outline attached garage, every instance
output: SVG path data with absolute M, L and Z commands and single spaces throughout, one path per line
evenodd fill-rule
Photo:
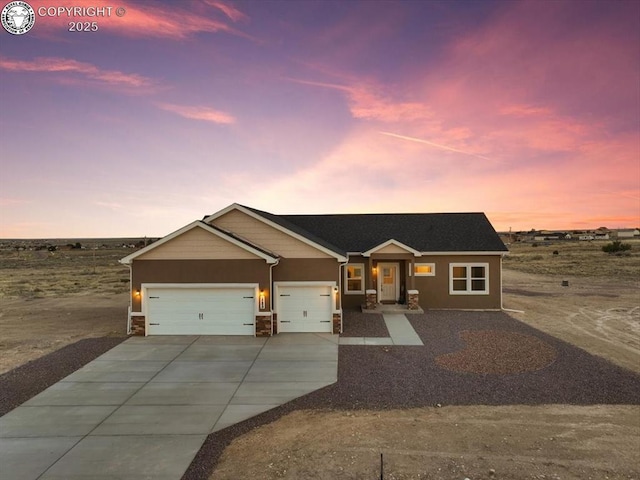
M 276 283 L 276 306 L 278 326 L 278 332 L 322 332 L 331 333 L 333 328 L 332 323 L 332 316 L 335 302 L 333 290 L 334 285 L 327 283 L 318 284 L 313 282 L 288 282 L 284 283 Z
M 142 286 L 147 324 L 147 335 L 254 335 L 255 331 L 254 325 L 257 308 L 257 285 L 253 284 L 186 284 L 176 285 L 148 284 Z

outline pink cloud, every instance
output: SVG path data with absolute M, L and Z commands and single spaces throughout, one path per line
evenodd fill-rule
M 179 115 L 185 118 L 210 122 L 218 124 L 233 124 L 237 121 L 233 116 L 227 113 L 207 107 L 199 106 L 189 106 L 173 104 L 161 103 L 156 106 L 162 109 Z
M 300 84 L 336 90 L 344 93 L 347 97 L 351 114 L 354 118 L 387 122 L 411 121 L 431 117 L 431 113 L 425 104 L 420 102 L 408 102 L 396 99 L 389 95 L 382 92 L 382 88 L 371 85 L 361 84 L 345 85 L 301 79 L 289 78 L 287 80 Z
M 231 5 L 222 2 L 217 0 L 204 0 L 207 4 L 222 11 L 228 18 L 235 22 L 248 20 L 248 16 L 236 8 Z
M 37 58 L 32 61 L 19 60 L 15 60 L 4 57 L 0 57 L 0 69 L 16 72 L 35 72 L 57 74 L 77 74 L 105 85 L 130 87 L 131 88 L 140 88 L 153 86 L 153 82 L 149 78 L 136 74 L 130 74 L 114 70 L 103 70 L 91 64 L 70 59 L 50 57 L 46 58 Z

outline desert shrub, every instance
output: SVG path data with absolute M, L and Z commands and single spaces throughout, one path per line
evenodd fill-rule
M 558 250 L 554 250 L 553 253 L 553 255 L 559 255 L 559 251 Z
M 532 246 L 533 247 L 538 247 L 538 244 L 537 243 L 533 243 Z
M 618 240 L 616 240 L 602 247 L 602 251 L 608 253 L 614 253 L 623 252 L 627 251 L 631 249 L 631 245 L 627 243 L 624 243 Z

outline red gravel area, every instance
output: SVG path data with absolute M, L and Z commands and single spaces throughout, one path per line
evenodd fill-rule
M 345 310 L 343 313 L 343 330 L 342 337 L 388 337 L 390 336 L 382 315 L 375 313 L 364 313 L 358 310 Z
M 556 350 L 545 342 L 533 336 L 513 332 L 493 330 L 475 331 L 466 330 L 459 333 L 466 345 L 463 350 L 438 356 L 435 360 L 438 365 L 446 369 L 461 372 L 484 374 L 512 374 L 539 370 L 551 364 L 556 359 Z

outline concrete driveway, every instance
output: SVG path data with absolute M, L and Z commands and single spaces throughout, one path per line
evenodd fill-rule
M 239 422 L 337 381 L 338 336 L 327 334 L 282 334 L 271 338 L 235 337 L 133 337 L 129 339 L 0 418 L 0 478 L 58 480 L 66 479 L 179 480 L 209 434 Z

